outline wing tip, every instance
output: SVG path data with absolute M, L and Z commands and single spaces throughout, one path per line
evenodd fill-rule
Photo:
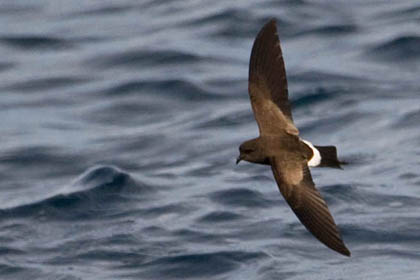
M 337 250 L 338 249 L 334 250 L 341 254 L 347 257 L 351 257 L 351 253 L 349 249 L 343 244 L 342 243 L 343 248 L 342 246 L 341 248 Z
M 272 18 L 261 28 L 254 40 L 251 52 L 249 71 L 249 77 L 253 79 L 253 74 L 259 74 L 268 78 L 273 72 L 277 75 L 285 79 L 285 70 L 280 43 L 276 21 L 276 19 Z M 274 86 L 279 86 L 279 79 L 271 79 Z M 287 90 L 287 81 L 284 81 L 285 90 Z M 278 59 L 278 63 L 274 61 Z
M 270 18 L 269 21 L 264 25 L 267 26 L 276 26 L 277 24 L 277 22 L 275 18 Z
M 277 22 L 275 18 L 271 18 L 261 29 L 257 37 L 261 37 L 265 33 L 268 31 L 270 33 L 277 33 Z
M 337 231 L 338 235 L 333 239 L 326 240 L 322 238 L 321 238 L 309 230 L 317 239 L 327 247 L 332 250 L 342 255 L 347 257 L 351 257 L 351 253 L 349 249 L 347 248 L 342 239 L 341 235 Z M 338 230 L 338 226 L 336 229 Z

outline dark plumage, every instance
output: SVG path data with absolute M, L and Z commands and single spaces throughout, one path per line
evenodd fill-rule
M 299 138 L 299 132 L 293 122 L 289 100 L 285 68 L 275 21 L 271 19 L 261 30 L 256 37 L 251 54 L 249 70 L 249 93 L 253 112 L 259 128 L 260 137 L 243 142 L 239 148 L 240 152 L 237 163 L 242 160 L 262 164 L 271 165 L 272 170 L 280 191 L 296 215 L 305 227 L 320 241 L 330 248 L 346 256 L 350 256 L 350 252 L 343 242 L 338 229 L 323 198 L 314 185 L 308 166 L 318 166 L 341 167 L 337 157 L 336 147 L 332 146 L 314 146 L 310 143 Z

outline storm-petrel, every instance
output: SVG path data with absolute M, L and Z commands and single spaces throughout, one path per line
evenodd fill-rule
M 337 157 L 336 146 L 315 146 L 299 137 L 299 132 L 293 122 L 288 95 L 287 82 L 284 63 L 276 26 L 275 20 L 271 20 L 261 29 L 254 42 L 250 58 L 248 90 L 254 115 L 259 128 L 260 137 L 243 142 L 239 147 L 240 153 L 237 163 L 242 160 L 254 163 L 270 165 L 279 189 L 287 202 L 301 222 L 317 239 L 333 250 L 347 256 L 351 254 L 343 242 L 338 229 L 324 199 L 315 187 L 308 167 L 322 166 L 340 168 L 340 162 Z

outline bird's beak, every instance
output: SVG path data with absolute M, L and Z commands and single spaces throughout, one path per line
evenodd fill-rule
M 242 159 L 239 155 L 236 161 L 236 164 L 238 164 Z

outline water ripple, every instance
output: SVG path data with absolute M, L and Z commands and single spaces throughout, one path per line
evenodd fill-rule
M 395 62 L 395 61 L 404 62 L 410 62 L 418 60 L 420 56 L 420 51 L 418 47 L 420 44 L 420 37 L 415 35 L 406 35 L 400 36 L 391 40 L 377 45 L 371 48 L 367 53 L 384 61 Z
M 221 251 L 221 252 L 194 254 L 187 254 L 160 258 L 151 262 L 144 264 L 141 276 L 148 277 L 170 277 L 181 278 L 208 277 L 216 275 L 220 275 L 240 268 L 241 267 L 265 257 L 265 254 L 256 252 L 230 251 Z
M 199 222 L 211 224 L 216 223 L 220 223 L 233 221 L 235 220 L 244 218 L 243 216 L 232 212 L 226 211 L 215 211 L 208 214 L 207 214 L 199 219 Z
M 210 194 L 209 196 L 213 201 L 221 204 L 226 206 L 237 207 L 241 207 L 264 208 L 272 206 L 274 202 L 266 199 L 260 192 L 253 190 L 242 188 L 235 188 L 237 189 L 232 189 L 220 191 L 215 192 Z
M 50 78 L 42 78 L 30 80 L 26 80 L 22 82 L 18 82 L 7 86 L 2 87 L 2 89 L 7 90 L 19 92 L 26 92 L 24 93 L 41 91 L 43 92 L 50 91 L 54 91 L 64 87 L 67 87 L 77 85 L 88 82 L 90 80 L 85 77 L 52 77 Z
M 102 68 L 117 67 L 150 67 L 156 65 L 169 65 L 174 64 L 178 65 L 182 64 L 186 64 L 203 61 L 203 58 L 193 54 L 187 53 L 181 51 L 167 50 L 146 50 L 142 49 L 140 50 L 124 51 L 123 53 L 100 56 L 90 59 L 86 63 L 90 65 L 102 69 Z
M 69 49 L 74 47 L 73 43 L 67 40 L 50 36 L 37 36 L 33 35 L 19 36 L 8 36 L 4 35 L 0 37 L 0 43 L 11 47 L 18 48 L 25 50 L 54 50 Z
M 210 100 L 214 100 L 222 98 L 192 82 L 181 79 L 168 79 L 166 80 L 146 81 L 142 80 L 136 81 L 128 81 L 112 87 L 104 91 L 105 94 L 109 96 L 117 96 L 140 93 L 158 95 L 173 96 L 177 99 L 181 99 L 187 101 Z

